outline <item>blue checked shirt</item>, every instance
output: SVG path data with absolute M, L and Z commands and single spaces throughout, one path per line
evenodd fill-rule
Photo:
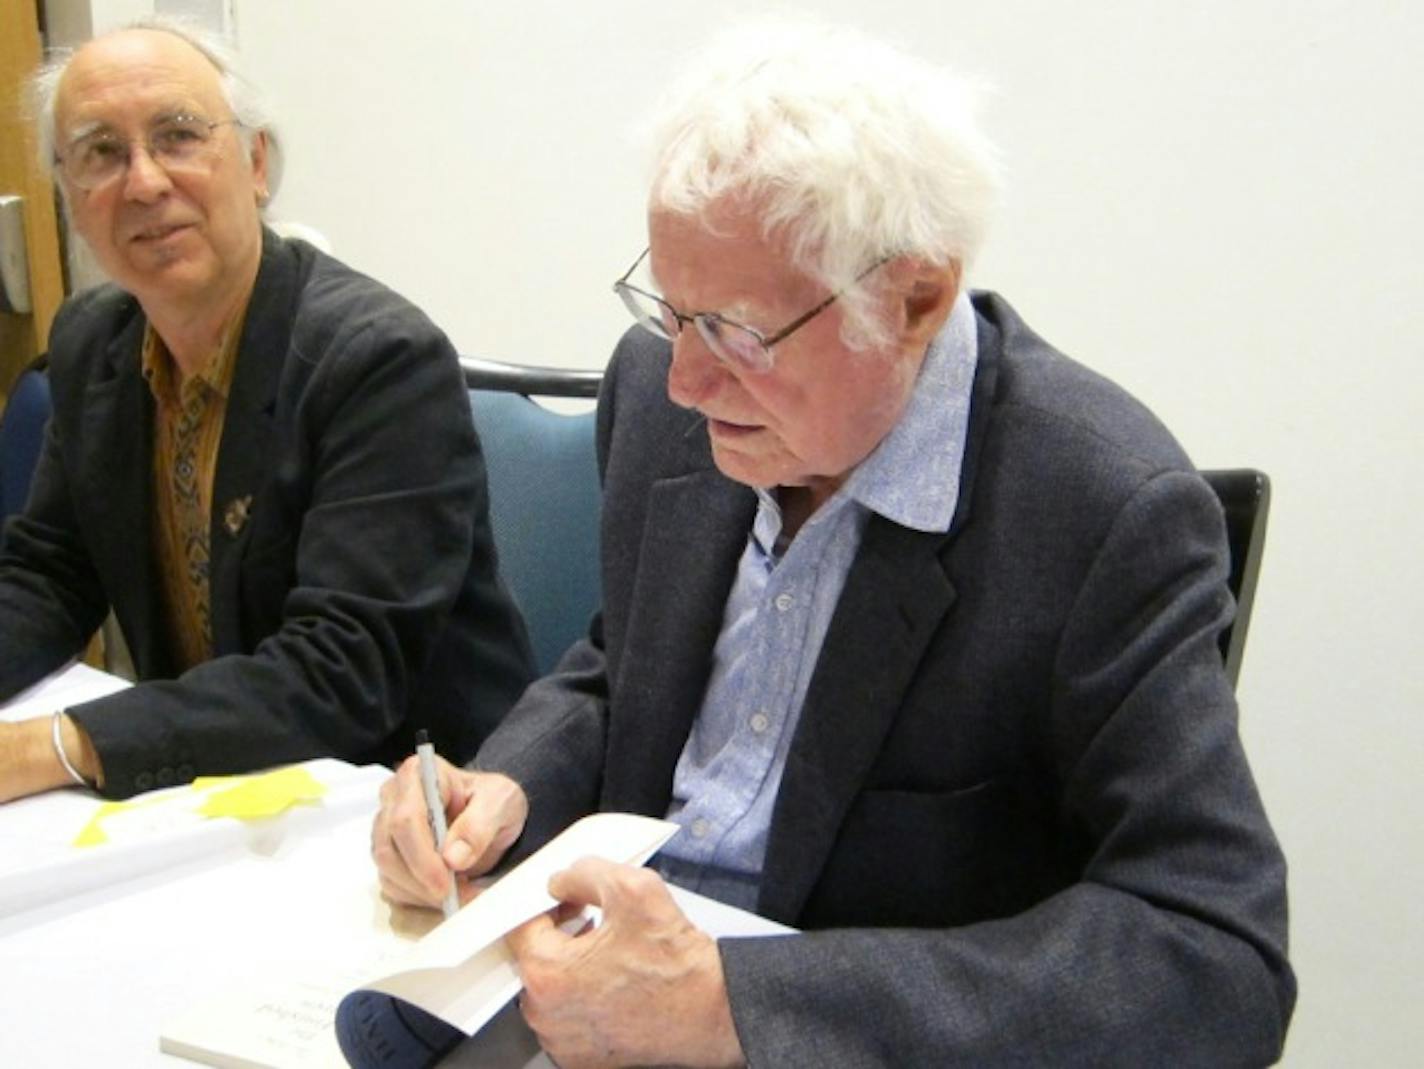
M 674 772 L 673 795 L 667 816 L 683 827 L 656 858 L 655 865 L 668 881 L 739 907 L 755 909 L 773 807 L 804 698 L 835 608 L 871 512 L 903 526 L 922 531 L 948 531 L 957 500 L 977 351 L 975 316 L 967 294 L 961 293 L 949 319 L 931 344 L 903 417 L 830 499 L 806 521 L 782 553 L 777 546 L 783 523 L 775 495 L 758 489 L 759 505 L 725 610 L 704 702 Z

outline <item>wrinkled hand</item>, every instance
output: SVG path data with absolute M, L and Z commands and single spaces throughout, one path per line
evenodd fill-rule
M 396 902 L 437 908 L 443 900 L 453 873 L 475 878 L 492 868 L 521 833 L 529 810 L 523 788 L 502 774 L 465 771 L 436 757 L 437 777 L 449 827 L 443 852 L 437 853 L 427 813 L 417 757 L 408 757 L 381 789 L 381 805 L 372 825 L 371 849 L 384 895 Z M 466 880 L 456 880 L 462 903 L 479 892 Z
M 689 1066 L 741 1066 L 745 1061 L 732 1021 L 720 956 L 714 940 L 689 922 L 656 872 L 588 857 L 550 879 L 549 893 L 568 907 L 599 906 L 604 913 L 600 925 L 575 936 L 566 935 L 546 913 L 512 932 L 505 940 L 515 956 L 523 984 L 522 1013 L 544 1049 L 563 1069 L 672 1063 Z

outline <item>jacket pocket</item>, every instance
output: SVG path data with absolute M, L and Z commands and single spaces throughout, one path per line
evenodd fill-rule
M 857 797 L 844 821 L 835 848 L 806 908 L 803 922 L 808 926 L 867 924 L 878 926 L 941 927 L 1008 915 L 1025 907 L 1041 893 L 1049 856 L 1043 847 L 1044 829 L 1019 780 L 995 779 L 949 791 L 867 790 Z

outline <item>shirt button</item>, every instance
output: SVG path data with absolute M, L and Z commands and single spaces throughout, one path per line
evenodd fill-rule
M 763 713 L 758 712 L 750 718 L 750 727 L 755 734 L 760 735 L 764 733 L 768 728 L 770 722 L 768 717 Z
M 705 819 L 699 818 L 694 821 L 689 829 L 694 838 L 702 839 L 708 834 L 709 828 L 709 824 Z
M 790 609 L 794 603 L 794 597 L 789 593 L 782 593 L 777 596 L 774 601 L 775 607 L 780 611 L 784 612 Z

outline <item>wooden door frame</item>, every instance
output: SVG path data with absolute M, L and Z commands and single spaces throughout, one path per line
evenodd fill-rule
M 25 315 L 0 313 L 0 396 L 6 394 L 16 375 L 33 357 L 46 350 L 51 322 L 65 295 L 60 253 L 59 227 L 53 184 L 40 167 L 36 155 L 33 127 L 28 112 L 28 82 L 43 58 L 39 21 L 39 0 L 0 0 L 0 193 L 23 197 L 29 269 L 31 312 Z

